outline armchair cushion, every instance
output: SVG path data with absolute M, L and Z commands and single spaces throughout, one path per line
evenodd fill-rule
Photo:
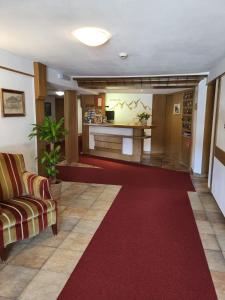
M 22 175 L 25 170 L 25 165 L 23 157 L 23 155 L 19 154 L 0 153 L 0 201 L 2 201 L 10 199 L 14 197 L 22 196 L 23 195 L 25 191 L 23 182 L 22 177 Z
M 35 199 L 31 197 L 25 196 L 21 196 L 0 203 L 1 210 L 0 217 L 0 245 L 3 244 L 5 248 L 10 243 L 23 239 L 29 238 L 36 235 L 41 231 L 46 228 L 56 223 L 56 204 L 54 200 L 41 200 Z
M 26 193 L 30 196 L 35 197 L 33 198 L 38 199 L 45 200 L 52 199 L 49 182 L 47 178 L 40 176 L 37 175 L 33 173 L 27 171 L 23 173 L 23 180 L 25 187 Z

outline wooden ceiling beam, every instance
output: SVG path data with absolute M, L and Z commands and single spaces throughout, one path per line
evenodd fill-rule
M 88 85 L 93 85 L 91 86 L 98 85 L 110 86 L 116 85 L 114 86 L 121 85 L 129 85 L 142 84 L 140 85 L 149 84 L 187 84 L 185 83 L 190 84 L 196 85 L 200 82 L 196 80 L 188 80 L 190 81 L 183 80 L 177 81 L 175 80 L 171 81 L 173 80 L 166 81 L 168 80 L 154 81 L 126 81 L 124 80 L 120 82 L 112 81 L 102 82 L 104 81 L 78 81 L 79 86 Z
M 191 80 L 195 80 L 199 81 L 207 76 L 199 75 L 195 75 L 197 76 L 188 76 L 190 77 L 184 76 L 175 76 L 151 77 L 115 77 L 107 78 L 103 77 L 97 78 L 89 78 L 91 77 L 83 78 L 74 78 L 74 80 L 81 81 L 95 81 L 93 82 L 100 81 L 106 82 L 111 81 L 119 82 L 126 81 L 165 81 L 163 80 L 169 81 L 174 80 L 178 81 L 183 80 L 187 81 Z
M 107 87 L 119 87 L 140 88 L 155 88 L 155 86 L 162 88 L 167 88 L 171 86 L 179 88 L 185 86 L 189 87 L 193 87 L 197 85 L 200 81 L 207 76 L 201 75 L 193 75 L 191 76 L 174 76 L 152 77 L 124 77 L 118 78 L 120 77 L 112 78 L 74 78 L 74 80 L 77 80 L 79 86 L 84 88 L 95 89 L 104 89 Z

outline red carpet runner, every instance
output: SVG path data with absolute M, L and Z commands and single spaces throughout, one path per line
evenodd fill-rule
M 63 300 L 168 300 L 212 300 L 217 299 L 191 208 L 186 191 L 194 190 L 188 174 L 149 167 L 140 167 L 133 165 L 87 158 L 83 158 L 83 162 L 91 163 L 105 168 L 103 169 L 94 169 L 70 167 L 60 167 L 60 175 L 62 179 L 96 183 L 122 184 L 123 187 L 114 202 L 81 259 L 61 293 L 58 299 Z

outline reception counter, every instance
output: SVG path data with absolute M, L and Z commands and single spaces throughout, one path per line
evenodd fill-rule
M 151 130 L 156 126 L 148 126 L 132 124 L 113 124 L 109 123 L 97 124 L 91 124 L 83 123 L 83 152 L 86 154 L 90 154 L 105 157 L 124 160 L 129 161 L 133 161 L 140 162 L 143 152 L 150 152 L 150 146 Z

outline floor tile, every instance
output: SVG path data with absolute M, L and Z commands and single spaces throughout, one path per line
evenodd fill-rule
M 216 250 L 220 251 L 220 247 L 217 240 L 216 236 L 212 234 L 202 233 L 200 233 L 200 236 L 203 246 L 204 249 L 212 250 Z
M 50 258 L 44 265 L 41 270 L 46 270 L 54 272 L 64 273 L 67 274 L 71 274 L 83 253 L 82 251 L 74 251 L 63 249 L 58 249 Z
M 212 223 L 220 223 L 225 224 L 225 219 L 221 212 L 217 212 L 207 211 L 206 213 L 209 221 Z
M 212 223 L 212 225 L 213 229 L 216 234 L 221 234 L 225 236 L 225 224 L 221 223 Z
M 222 251 L 206 250 L 205 249 L 205 253 L 209 267 L 211 271 L 225 272 L 225 261 L 223 256 L 221 252 Z
M 59 205 L 57 206 L 59 214 L 60 214 L 65 210 L 66 206 L 61 205 L 57 204 Z
M 95 201 L 95 199 L 83 199 L 79 197 L 73 202 L 74 203 L 69 204 L 69 208 L 86 208 L 86 209 L 91 207 Z
M 60 229 L 57 235 L 53 235 L 52 230 L 47 231 L 47 230 L 42 232 L 42 233 L 37 236 L 32 240 L 32 244 L 36 244 L 50 247 L 57 248 L 63 241 L 67 236 L 70 233 L 67 231 L 63 231 L 60 227 Z
M 29 268 L 39 269 L 53 253 L 55 250 L 55 248 L 38 245 L 34 244 L 31 244 L 25 248 L 17 255 L 10 261 L 10 264 L 18 266 L 21 266 Z
M 203 207 L 201 202 L 199 198 L 197 193 L 195 192 L 188 192 L 189 199 L 193 210 L 204 211 L 204 207 Z
M 218 300 L 224 300 L 225 298 L 225 273 L 221 272 L 211 271 L 211 274 L 213 281 L 217 294 Z
M 87 208 L 79 207 L 80 208 L 76 207 L 67 207 L 63 212 L 63 218 L 65 218 L 65 219 L 69 217 L 71 217 L 80 218 L 84 216 L 87 212 L 88 211 Z
M 93 236 L 92 234 L 87 233 L 71 232 L 61 245 L 59 247 L 60 249 L 64 249 L 76 251 L 84 251 L 87 247 L 89 243 Z
M 19 300 L 56 300 L 58 295 L 65 284 L 69 277 L 69 275 L 63 273 L 59 273 L 41 270 L 30 283 L 24 291 L 19 298 Z
M 79 198 L 79 199 L 83 200 L 87 200 L 94 201 L 99 197 L 101 193 L 93 194 L 88 193 L 84 192 L 86 193 L 82 193 Z
M 201 194 L 200 192 L 199 197 L 206 211 L 220 212 L 220 210 L 215 200 L 212 195 L 208 193 L 206 194 Z
M 92 206 L 91 205 L 91 209 L 96 210 L 104 210 L 108 211 L 112 204 L 111 200 L 110 202 L 105 202 L 96 200 Z
M 210 223 L 211 222 L 205 221 L 196 221 L 197 226 L 200 233 L 203 233 L 214 234 L 214 232 L 212 227 Z
M 1 270 L 0 275 L 0 296 L 8 298 L 17 298 L 30 281 L 31 281 L 36 274 L 38 270 L 26 268 L 18 266 L 7 265 L 4 269 Z
M 11 245 L 7 260 L 7 264 L 9 262 L 24 249 L 28 244 L 29 243 L 32 241 L 30 239 L 29 242 L 25 241 L 27 242 L 21 241 L 17 242 Z
M 105 210 L 93 209 L 89 209 L 85 215 L 83 217 L 84 219 L 96 221 L 101 220 L 103 219 L 106 213 L 106 211 Z
M 59 230 L 65 231 L 69 231 L 73 230 L 73 229 L 78 222 L 79 222 L 80 218 L 70 217 L 62 217 L 64 218 L 60 218 L 59 226 Z
M 222 251 L 225 251 L 225 234 L 217 234 L 216 236 L 219 244 Z
M 205 211 L 203 211 L 193 210 L 194 216 L 196 221 L 208 221 L 208 219 Z
M 94 234 L 95 233 L 97 229 L 100 225 L 101 222 L 99 221 L 94 221 L 82 219 L 83 220 L 80 220 L 78 224 L 74 227 L 73 232 L 77 232 L 84 233 Z

